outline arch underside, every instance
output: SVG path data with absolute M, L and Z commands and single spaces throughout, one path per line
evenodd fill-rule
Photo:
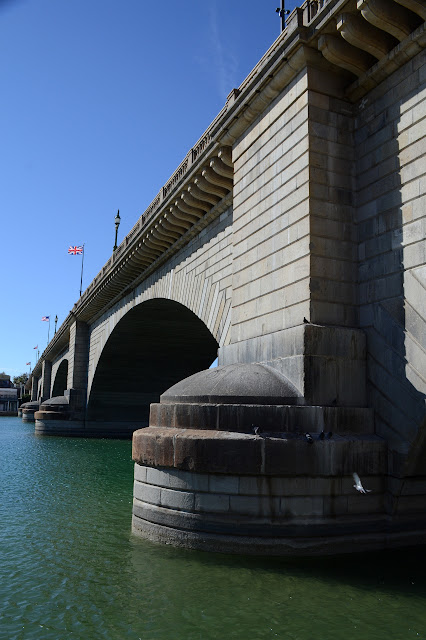
M 116 326 L 105 345 L 97 366 L 88 402 L 87 419 L 91 421 L 120 422 L 137 422 L 140 427 L 148 424 L 150 403 L 159 401 L 160 394 L 177 382 L 198 371 L 208 368 L 217 356 L 218 344 L 204 323 L 191 311 L 179 303 L 164 299 L 156 299 L 142 303 L 127 313 Z
M 57 371 L 52 389 L 51 397 L 63 396 L 65 391 L 67 388 L 68 366 L 68 360 L 64 359 L 59 366 Z

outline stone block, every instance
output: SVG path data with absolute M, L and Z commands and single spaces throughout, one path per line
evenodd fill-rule
M 373 475 L 383 473 L 386 468 L 387 456 L 386 442 L 380 438 L 373 436 L 345 436 L 333 435 L 332 439 L 320 441 L 316 440 L 310 445 L 303 436 L 295 436 L 284 439 L 270 438 L 264 441 L 264 463 L 261 470 L 267 475 L 326 476 L 338 476 L 352 474 L 355 468 L 360 476 L 368 474 Z
M 161 506 L 185 511 L 191 511 L 194 509 L 195 499 L 195 494 L 191 492 L 179 491 L 168 489 L 161 489 Z
M 238 494 L 239 490 L 239 479 L 237 476 L 209 474 L 209 493 Z
M 161 489 L 158 487 L 137 481 L 134 484 L 134 498 L 140 501 L 145 502 L 152 503 L 150 504 L 160 505 L 161 495 Z
M 179 428 L 185 428 L 189 427 L 194 429 L 217 428 L 217 416 L 218 410 L 216 406 L 206 404 L 194 406 L 195 405 L 180 405 L 175 405 L 175 426 Z M 164 419 L 161 423 L 165 426 Z
M 260 444 L 254 437 L 235 433 L 188 430 L 175 436 L 175 453 L 174 466 L 180 469 L 202 473 L 221 473 L 234 475 L 248 473 L 248 474 L 260 472 L 261 458 Z
M 337 516 L 346 515 L 348 508 L 348 500 L 347 496 L 331 495 L 333 496 L 323 496 L 323 512 L 324 516 L 329 517 L 333 517 Z
M 395 512 L 400 515 L 405 514 L 418 514 L 424 517 L 426 503 L 426 499 L 424 494 L 422 495 L 402 496 L 398 496 L 395 500 Z
M 146 481 L 147 467 L 135 463 L 134 468 L 134 477 L 135 481 L 144 482 Z
M 411 496 L 415 495 L 424 496 L 426 495 L 426 478 L 414 478 L 416 479 L 409 478 L 405 478 L 401 485 L 401 495 L 406 496 Z
M 239 476 L 239 486 L 238 491 L 239 495 L 271 495 L 271 481 L 274 479 L 264 476 L 257 475 L 259 476 Z
M 206 474 L 200 474 L 183 471 L 175 469 L 168 469 L 169 479 L 169 484 L 170 488 L 176 489 L 196 491 L 209 491 L 209 476 Z
M 229 511 L 230 499 L 229 495 L 223 494 L 210 494 L 200 493 L 195 495 L 195 510 L 203 512 L 223 513 Z
M 247 515 L 270 518 L 278 515 L 280 508 L 280 499 L 267 496 L 230 496 L 230 510 L 234 513 L 243 515 Z
M 353 514 L 384 513 L 384 499 L 383 495 L 371 494 L 359 494 L 347 497 L 348 503 L 348 514 Z
M 162 429 L 154 427 L 145 429 L 141 429 L 134 432 L 132 444 L 132 458 L 136 463 L 153 467 L 157 466 L 172 467 L 174 459 L 174 446 L 173 437 L 176 433 L 170 429 Z
M 281 499 L 280 511 L 288 517 L 313 516 L 323 516 L 323 497 L 319 496 L 305 496 L 303 497 L 285 497 Z
M 164 471 L 160 469 L 148 467 L 146 470 L 146 478 L 145 483 L 151 484 L 162 487 L 169 487 L 169 478 L 168 471 Z

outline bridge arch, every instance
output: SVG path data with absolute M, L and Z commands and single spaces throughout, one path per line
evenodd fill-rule
M 67 388 L 68 366 L 68 359 L 63 359 L 58 368 L 53 383 L 51 397 L 63 396 L 65 391 Z
M 160 394 L 178 381 L 198 371 L 208 368 L 217 356 L 218 343 L 203 321 L 194 313 L 182 304 L 166 298 L 155 298 L 143 302 L 129 310 L 113 328 L 103 348 L 97 363 L 89 393 L 87 408 L 87 421 L 134 422 L 136 427 L 148 424 L 150 403 L 158 401 Z

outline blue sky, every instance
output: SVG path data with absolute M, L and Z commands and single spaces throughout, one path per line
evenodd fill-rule
M 280 0 L 165 0 L 156 3 L 145 0 L 0 0 L 0 123 L 1 133 L 0 156 L 1 264 L 0 368 L 13 376 L 27 370 L 26 361 L 35 364 L 36 344 L 42 353 L 47 343 L 47 324 L 40 319 L 50 314 L 52 336 L 55 314 L 59 319 L 58 327 L 79 297 L 81 258 L 67 255 L 68 246 L 86 243 L 83 290 L 110 257 L 114 241 L 114 216 L 120 208 L 119 242 L 125 236 L 190 149 L 223 106 L 231 89 L 239 85 L 280 33 L 280 20 L 275 10 Z M 292 0 L 285 4 L 290 9 L 299 4 Z

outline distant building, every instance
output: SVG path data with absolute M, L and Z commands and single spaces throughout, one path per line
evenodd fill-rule
M 17 415 L 18 403 L 18 390 L 19 389 L 15 388 L 8 375 L 4 373 L 0 373 L 0 416 L 5 415 Z

